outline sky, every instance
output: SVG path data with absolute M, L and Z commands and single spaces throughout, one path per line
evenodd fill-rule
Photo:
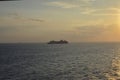
M 0 43 L 29 42 L 46 42 L 50 40 L 61 40 L 61 39 L 70 41 L 71 42 L 120 42 L 120 0 L 24 0 L 14 1 L 10 0 L 6 1 L 4 0 L 0 0 Z

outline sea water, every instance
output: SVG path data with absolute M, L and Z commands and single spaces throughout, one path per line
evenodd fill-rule
M 12 43 L 10 44 L 0 44 L 0 80 L 119 80 L 120 78 L 120 44 L 118 43 L 81 43 L 61 44 L 55 44 L 35 43 Z

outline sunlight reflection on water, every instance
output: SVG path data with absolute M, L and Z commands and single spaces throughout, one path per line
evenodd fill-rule
M 120 49 L 119 49 L 115 51 L 114 54 L 114 58 L 113 58 L 111 66 L 112 66 L 110 70 L 106 75 L 106 76 L 108 79 L 109 80 L 120 80 Z

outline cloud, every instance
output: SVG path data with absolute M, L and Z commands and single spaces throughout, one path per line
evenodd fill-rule
M 105 28 L 100 26 L 101 25 L 97 26 L 99 25 L 88 25 L 84 26 L 76 27 L 76 30 L 79 31 L 80 35 L 86 37 L 94 37 L 94 36 L 102 34 L 105 30 Z
M 40 19 L 32 18 L 28 18 L 29 20 L 37 22 L 44 22 L 44 20 Z
M 75 1 L 68 0 L 70 1 L 64 0 L 60 0 L 62 1 L 58 1 L 48 2 L 47 5 L 54 6 L 62 8 L 66 8 L 64 9 L 69 8 L 87 8 L 85 7 L 89 8 L 92 4 L 90 3 L 92 3 L 97 0 L 73 0 Z
M 100 24 L 96 25 L 90 25 L 80 26 L 75 28 L 80 35 L 81 37 L 85 37 L 89 38 L 90 37 L 91 38 L 98 37 L 102 35 L 102 36 L 105 35 L 112 35 L 116 33 L 117 31 L 118 33 L 118 28 L 120 27 L 116 24 L 102 25 L 98 25 Z
M 120 8 L 113 8 L 99 9 L 87 8 L 83 10 L 82 10 L 81 14 L 94 15 L 120 15 Z
M 97 10 L 90 8 L 86 8 L 82 10 L 81 13 L 82 14 L 88 14 L 88 15 L 92 14 Z
M 89 3 L 95 2 L 97 0 L 81 0 L 82 2 Z
M 26 17 L 17 13 L 12 13 L 8 14 L 8 16 L 16 20 L 27 21 L 40 22 L 45 22 L 45 20 L 37 18 L 34 18 Z
M 44 26 L 46 24 L 45 21 L 45 20 L 38 18 L 36 18 L 32 17 L 34 18 L 30 17 L 24 16 L 20 14 L 15 13 L 11 14 L 13 13 L 9 14 L 5 16 L 0 16 L 0 27 L 6 27 L 4 28 L 2 28 L 0 31 L 3 30 L 5 31 L 5 29 L 7 30 L 6 26 L 7 28 L 7 26 L 14 27 L 18 29 L 20 29 L 20 27 L 24 29 L 25 28 L 31 28 L 29 29 L 34 28 L 39 28 L 40 26 Z
M 120 34 L 119 30 L 120 30 L 118 25 L 116 24 L 99 24 L 91 25 L 93 24 L 90 24 L 86 25 L 75 27 L 71 30 L 69 30 L 66 32 L 65 33 L 66 37 L 69 39 L 71 39 L 72 36 L 72 40 L 74 41 L 81 42 L 79 41 L 84 42 L 88 42 L 103 41 L 111 41 L 120 40 L 120 39 L 116 39 L 118 38 Z
M 93 4 L 92 3 L 95 2 L 96 0 L 75 0 L 73 1 L 73 0 L 61 0 L 61 1 L 52 1 L 52 2 L 48 2 L 46 3 L 47 4 L 47 6 L 54 6 L 55 7 L 63 8 L 63 9 L 71 9 L 71 8 L 77 8 L 78 10 L 80 10 L 80 11 L 87 11 L 87 9 L 91 9 L 94 10 L 92 8 L 93 7 Z M 84 12 L 83 12 L 84 13 Z M 86 13 L 86 12 L 85 13 Z
M 58 7 L 65 8 L 75 8 L 80 6 L 78 5 L 66 2 L 59 2 L 55 1 L 57 2 L 50 2 L 48 3 L 49 5 Z
M 93 12 L 92 14 L 99 15 L 120 15 L 120 9 L 118 8 L 109 8 L 105 9 L 99 9 Z

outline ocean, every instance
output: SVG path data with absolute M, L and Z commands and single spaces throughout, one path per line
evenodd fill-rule
M 2 43 L 4 44 L 0 44 L 0 80 L 120 80 L 120 43 L 80 43 L 60 44 L 54 44 L 34 43 Z

